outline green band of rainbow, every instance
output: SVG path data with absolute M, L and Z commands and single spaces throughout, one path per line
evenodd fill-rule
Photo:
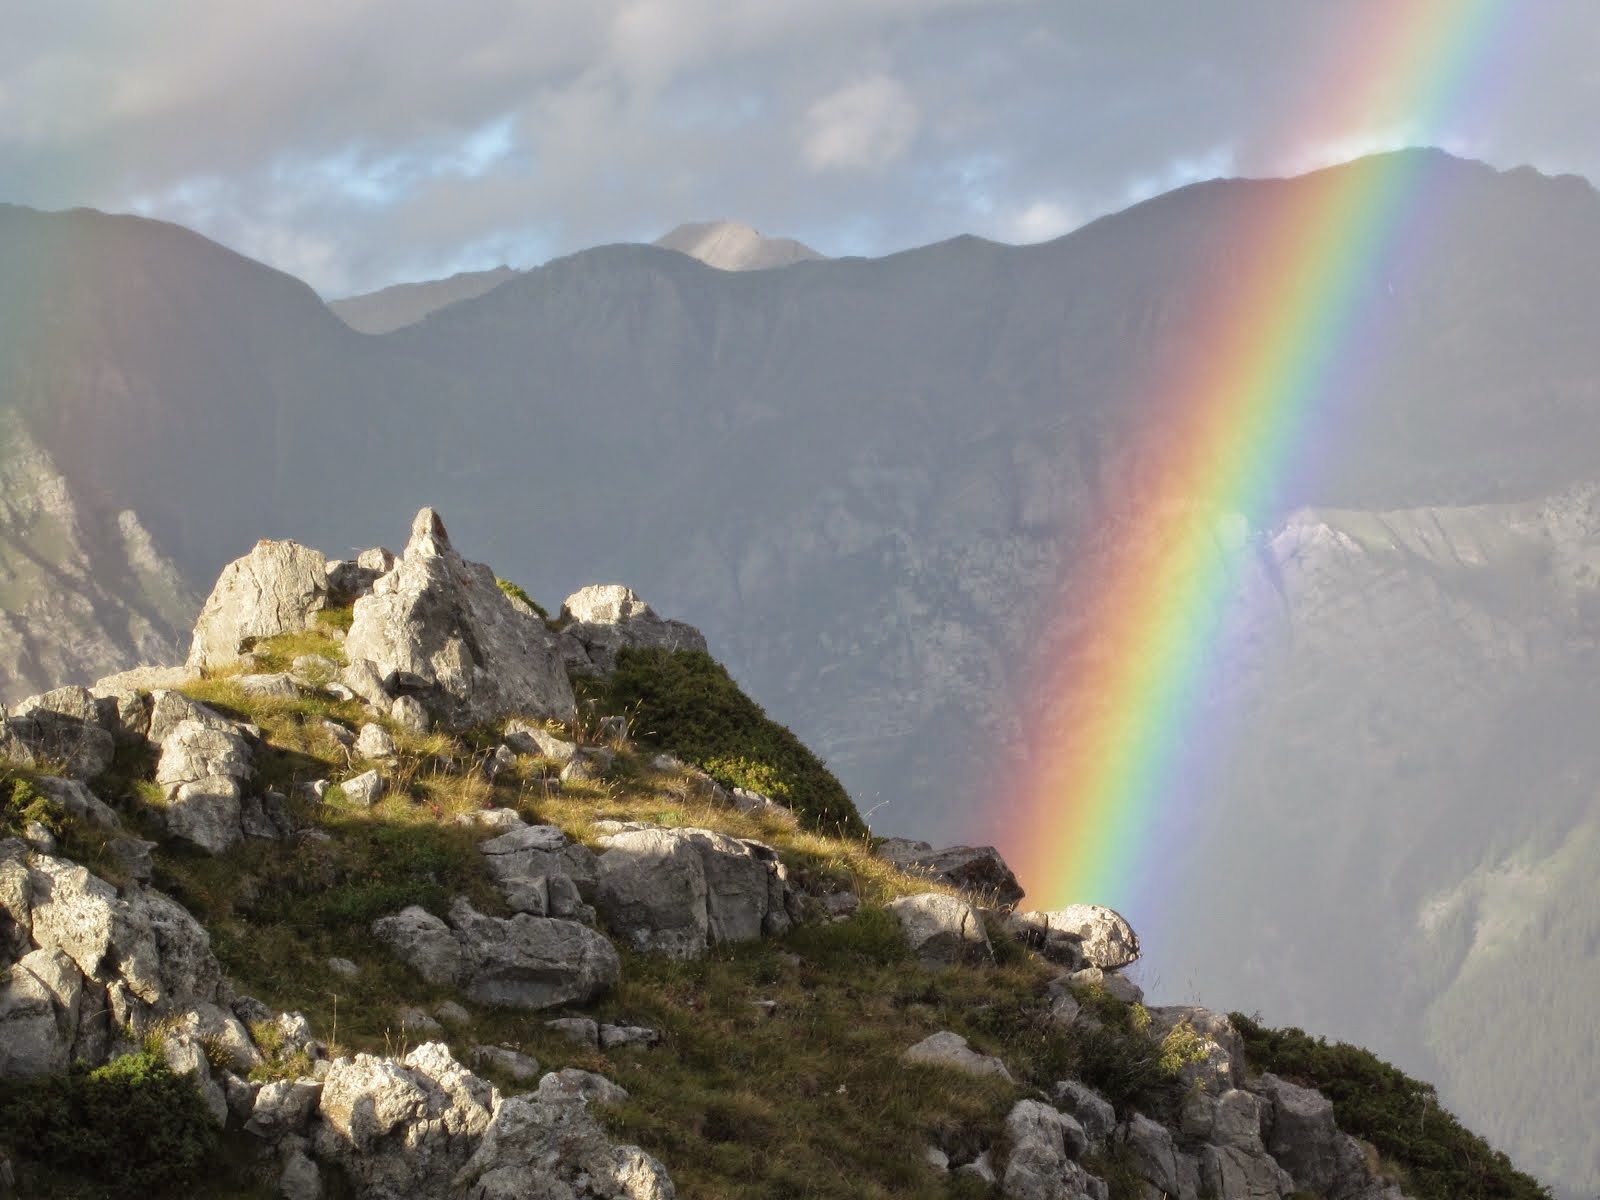
M 1209 651 L 1227 620 L 1238 558 L 1215 535 L 1219 514 L 1241 514 L 1255 530 L 1307 456 L 1337 383 L 1361 367 L 1376 335 L 1365 300 L 1383 286 L 1388 262 L 1428 214 L 1426 155 L 1390 155 L 1311 178 L 1265 185 L 1282 189 L 1249 237 L 1250 252 L 1229 295 L 1187 344 L 1200 348 L 1156 367 L 1145 409 L 1164 433 L 1155 469 L 1141 472 L 1141 495 L 1122 504 L 1130 512 L 1110 572 L 1071 581 L 1068 596 L 1088 595 L 1086 655 L 1076 655 L 1035 709 L 1069 714 L 1065 731 L 1036 757 L 1020 790 L 1024 814 L 1011 810 L 993 836 L 1027 888 L 1031 908 L 1087 901 L 1137 908 L 1144 855 L 1153 847 L 1192 746 L 1204 740 L 1205 701 L 1215 688 Z M 1507 50 L 1508 0 L 1400 0 L 1351 10 L 1374 15 L 1350 26 L 1326 70 L 1309 72 L 1314 91 L 1343 99 L 1332 128 L 1362 128 L 1386 114 L 1410 114 L 1410 132 L 1433 141 L 1488 57 Z

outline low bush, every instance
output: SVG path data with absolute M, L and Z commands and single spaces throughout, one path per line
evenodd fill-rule
M 1549 1200 L 1550 1192 L 1531 1177 L 1516 1170 L 1506 1156 L 1466 1129 L 1439 1103 L 1432 1085 L 1413 1079 L 1365 1049 L 1312 1036 L 1296 1028 L 1272 1029 L 1236 1012 L 1229 1017 L 1243 1037 L 1250 1066 L 1320 1090 L 1333 1102 L 1336 1121 L 1343 1130 L 1366 1140 L 1406 1172 L 1408 1193 L 1420 1200 Z
M 49 1174 L 60 1170 L 95 1182 L 102 1189 L 94 1194 L 113 1198 L 188 1195 L 218 1149 L 217 1131 L 192 1081 L 174 1074 L 157 1050 L 148 1049 L 95 1069 L 78 1066 L 68 1072 L 23 1080 L 0 1081 L 0 1142 L 12 1147 L 25 1181 L 34 1169 Z
M 579 680 L 585 698 L 604 714 L 627 714 L 636 737 L 650 741 L 701 768 L 728 787 L 750 787 L 790 807 L 807 829 L 845 838 L 863 838 L 868 832 L 847 792 L 825 766 L 788 728 L 773 721 L 742 691 L 723 666 L 704 652 L 655 649 L 625 649 L 619 654 L 616 672 L 607 680 Z

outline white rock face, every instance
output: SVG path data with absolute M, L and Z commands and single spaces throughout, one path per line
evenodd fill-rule
M 566 598 L 560 616 L 567 623 L 561 633 L 562 654 L 569 672 L 608 674 L 615 668 L 617 653 L 626 648 L 706 651 L 708 646 L 701 632 L 684 622 L 663 619 L 640 597 L 624 585 L 591 585 Z
M 908 944 L 924 965 L 937 966 L 968 962 L 992 960 L 993 952 L 981 916 L 969 903 L 956 897 L 941 893 L 924 893 L 894 900 L 886 906 L 899 920 Z
M 262 540 L 245 556 L 225 566 L 202 610 L 195 628 L 187 665 L 198 670 L 213 670 L 233 663 L 258 640 L 307 629 L 327 600 L 327 564 L 323 553 L 293 542 Z
M 454 726 L 466 726 L 518 714 L 572 720 L 576 704 L 552 636 L 537 617 L 524 614 L 501 592 L 489 567 L 462 559 L 451 544 L 442 521 L 432 509 L 422 509 L 415 520 L 411 539 L 396 568 L 375 582 L 372 593 L 357 601 L 345 648 L 349 660 L 368 659 L 385 679 L 398 677 L 420 680 L 418 695 L 432 717 Z
M 906 1063 L 940 1066 L 978 1076 L 994 1076 L 1010 1081 L 1013 1077 L 1000 1059 L 972 1051 L 964 1037 L 949 1031 L 942 1031 L 931 1035 L 906 1050 L 901 1059 Z
M 764 270 L 821 259 L 822 255 L 800 242 L 786 238 L 768 238 L 749 225 L 726 220 L 680 225 L 658 240 L 655 245 L 683 253 L 719 270 L 730 271 Z

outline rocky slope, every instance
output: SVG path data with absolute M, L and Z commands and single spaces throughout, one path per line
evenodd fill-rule
M 766 237 L 749 225 L 730 221 L 713 221 L 680 225 L 657 240 L 654 245 L 683 253 L 719 270 L 734 271 L 765 270 L 823 258 L 818 252 L 793 239 Z
M 358 332 L 377 335 L 391 332 L 417 322 L 446 305 L 480 296 L 519 274 L 515 269 L 503 266 L 489 270 L 459 273 L 445 279 L 394 285 L 375 292 L 330 301 L 328 307 L 345 323 Z
M 667 1200 L 674 1196 L 1004 1196 L 1007 1200 L 1392 1199 L 1453 1195 L 1437 1161 L 1388 1160 L 1338 1127 L 1335 1103 L 1313 1088 L 1252 1067 L 1245 1038 L 1229 1018 L 1195 1007 L 1146 1009 L 1122 970 L 1140 956 L 1139 938 L 1117 913 L 1089 904 L 1046 913 L 990 909 L 956 882 L 1015 900 L 1021 892 L 992 849 L 886 846 L 902 869 L 858 843 L 818 838 L 805 808 L 787 809 L 630 740 L 623 715 L 577 723 L 572 685 L 601 702 L 606 678 L 634 653 L 701 654 L 691 628 L 663 620 L 624 588 L 593 589 L 570 599 L 555 629 L 456 551 L 436 513 L 424 509 L 400 558 L 378 551 L 334 563 L 296 543 L 262 542 L 222 573 L 193 636 L 189 666 L 47 693 L 0 717 L 6 752 L 0 888 L 0 1194 L 409 1198 Z M 1449 1146 L 1445 1172 L 1469 1171 L 1478 1196 L 1537 1197 L 1542 1192 L 1442 1114 L 1422 1114 L 1418 1144 Z M 69 747 L 69 778 L 39 772 Z
M 1379 158 L 1297 181 L 1224 182 L 1183 189 L 1038 248 L 960 240 L 881 260 L 804 263 L 791 271 L 716 272 L 678 253 L 611 246 L 545 266 L 382 339 L 359 337 L 329 315 L 308 289 L 170 227 L 93 215 L 0 211 L 0 391 L 75 492 L 138 515 L 158 548 L 199 587 L 255 536 L 299 536 L 346 553 L 385 535 L 390 512 L 438 502 L 511 579 L 560 596 L 592 577 L 626 576 L 671 610 L 695 614 L 731 667 L 824 754 L 877 827 L 938 840 L 990 840 L 997 791 L 1032 751 L 1025 737 L 1037 664 L 1070 662 L 1075 605 L 1094 580 L 1084 567 L 1124 536 L 1128 499 L 1160 423 L 1143 385 L 1154 365 L 1190 352 L 1202 315 L 1227 302 L 1240 258 L 1272 205 L 1355 172 L 1409 171 L 1426 183 L 1426 230 L 1374 276 L 1368 297 L 1383 336 L 1363 387 L 1331 398 L 1342 419 L 1321 431 L 1316 468 L 1298 476 L 1258 542 L 1287 592 L 1266 586 L 1244 675 L 1255 687 L 1225 776 L 1241 785 L 1195 797 L 1186 834 L 1238 869 L 1173 874 L 1182 900 L 1131 912 L 1168 972 L 1160 989 L 1218 996 L 1234 986 L 1237 957 L 1261 987 L 1248 1000 L 1312 1027 L 1373 1040 L 1417 1070 L 1441 1072 L 1447 1098 L 1546 1155 L 1575 1186 L 1598 1170 L 1581 1113 L 1595 1074 L 1554 1032 L 1520 1062 L 1565 1060 L 1550 1072 L 1488 1074 L 1458 1059 L 1496 1042 L 1471 1036 L 1497 1008 L 1506 976 L 1466 947 L 1516 946 L 1566 998 L 1583 995 L 1594 952 L 1577 872 L 1592 814 L 1583 586 L 1563 555 L 1583 556 L 1587 534 L 1527 516 L 1596 477 L 1600 359 L 1586 315 L 1600 305 L 1600 203 L 1583 181 L 1495 171 L 1437 154 Z M 1499 936 L 1508 903 L 1552 914 L 1533 941 Z M 1373 1029 L 1367 1000 L 1350 981 L 1383 974 L 1395 1019 Z M 198 504 L 173 483 L 225 463 L 230 484 Z M 1502 1105 L 1485 1081 L 1514 1079 L 1527 1104 Z M 1329 948 L 1302 976 L 1273 965 Z M 1292 896 L 1299 924 L 1264 924 Z M 1198 920 L 1212 910 L 1242 913 L 1232 926 Z

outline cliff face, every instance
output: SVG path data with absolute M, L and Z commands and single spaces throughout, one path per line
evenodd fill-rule
M 0 703 L 65 681 L 96 678 L 135 663 L 173 661 L 197 602 L 176 567 L 160 554 L 135 511 L 108 513 L 85 509 L 77 493 L 13 414 L 0 411 L 0 682 Z

